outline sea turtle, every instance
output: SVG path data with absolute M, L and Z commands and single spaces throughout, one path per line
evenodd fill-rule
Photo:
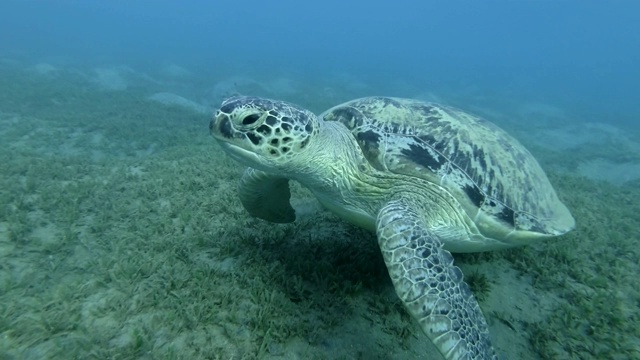
M 358 99 L 336 106 L 317 116 L 305 109 L 282 101 L 243 96 L 227 99 L 216 112 L 210 124 L 210 132 L 229 156 L 248 167 L 242 178 L 239 193 L 242 204 L 251 215 L 276 223 L 293 222 L 297 216 L 290 203 L 289 180 L 295 180 L 310 190 L 324 207 L 346 220 L 377 233 L 378 243 L 397 294 L 426 334 L 446 359 L 496 359 L 487 323 L 459 268 L 454 265 L 450 252 L 469 252 L 508 248 L 563 234 L 574 228 L 574 219 L 553 188 L 537 161 L 520 143 L 492 123 L 452 107 L 415 100 L 386 97 L 370 97 Z

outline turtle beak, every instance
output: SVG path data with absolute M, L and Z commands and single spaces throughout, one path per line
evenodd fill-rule
M 223 150 L 233 159 L 238 162 L 246 166 L 255 167 L 256 163 L 260 163 L 260 158 L 259 160 L 258 155 L 250 151 L 244 149 L 238 146 L 232 144 L 226 141 L 218 139 L 218 142 Z

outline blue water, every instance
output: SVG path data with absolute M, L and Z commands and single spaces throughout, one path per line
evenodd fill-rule
M 307 76 L 310 82 L 332 72 L 348 73 L 375 85 L 379 94 L 398 95 L 391 84 L 402 83 L 427 91 L 454 93 L 470 89 L 513 99 L 552 102 L 586 121 L 624 122 L 637 125 L 640 112 L 640 27 L 638 20 L 640 2 L 634 1 L 379 1 L 349 1 L 343 0 L 305 1 L 216 0 L 204 1 L 17 1 L 5 0 L 0 3 L 0 53 L 19 53 L 35 59 L 68 59 L 87 64 L 129 64 L 142 66 L 160 63 L 177 63 L 196 71 L 215 68 L 248 69 L 267 72 L 285 69 Z
M 240 358 L 240 354 L 303 354 L 360 354 L 360 358 L 408 359 L 428 352 L 426 340 L 400 328 L 411 320 L 401 309 L 372 238 L 325 217 L 314 219 L 316 208 L 297 196 L 306 212 L 293 232 L 250 218 L 236 198 L 240 166 L 227 159 L 206 130 L 213 110 L 231 93 L 279 97 L 318 112 L 357 96 L 379 95 L 430 98 L 482 115 L 508 130 L 537 156 L 577 220 L 579 230 L 520 252 L 499 253 L 496 261 L 457 257 L 455 263 L 489 277 L 496 298 L 481 305 L 488 311 L 495 348 L 506 358 L 631 358 L 638 353 L 638 327 L 632 312 L 640 302 L 633 277 L 638 271 L 637 192 L 640 176 L 640 0 L 619 1 L 561 0 L 544 1 L 306 0 L 0 0 L 0 358 L 43 359 L 63 354 L 70 358 L 163 357 L 176 351 L 183 356 Z M 261 329 L 276 319 L 301 336 L 289 338 Z M 271 319 L 264 314 L 282 304 Z M 226 302 L 224 311 L 208 311 Z M 345 292 L 335 290 L 336 284 L 345 284 Z M 232 301 L 229 294 L 249 300 Z

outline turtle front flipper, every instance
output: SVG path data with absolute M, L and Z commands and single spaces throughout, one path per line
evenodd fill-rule
M 401 200 L 391 202 L 382 208 L 377 218 L 377 237 L 389 273 L 397 293 L 410 313 L 420 324 L 423 330 L 446 359 L 497 359 L 490 340 L 488 326 L 479 306 L 468 286 L 464 283 L 461 270 L 453 264 L 453 258 L 450 253 L 442 248 L 442 242 L 425 226 L 423 218 L 407 204 Z
M 296 217 L 295 211 L 290 204 L 291 193 L 289 187 L 289 181 L 287 178 L 279 177 L 252 168 L 248 168 L 243 175 L 240 184 L 239 191 L 239 195 L 241 202 L 246 210 L 253 216 L 275 223 L 289 223 L 295 221 Z

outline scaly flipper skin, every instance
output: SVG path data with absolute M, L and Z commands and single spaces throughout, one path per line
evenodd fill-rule
M 239 191 L 239 195 L 241 202 L 246 210 L 253 216 L 275 223 L 289 223 L 295 221 L 296 215 L 289 202 L 291 195 L 289 187 L 289 180 L 286 178 L 278 177 L 256 169 L 248 168 L 243 175 L 240 184 Z
M 420 324 L 423 330 L 446 359 L 497 359 L 491 344 L 487 323 L 477 302 L 463 278 L 461 270 L 453 264 L 453 259 L 450 253 L 442 248 L 442 242 L 428 230 L 422 217 L 403 200 L 390 201 L 382 208 L 377 218 L 377 236 L 384 259 L 397 293 L 410 313 Z

